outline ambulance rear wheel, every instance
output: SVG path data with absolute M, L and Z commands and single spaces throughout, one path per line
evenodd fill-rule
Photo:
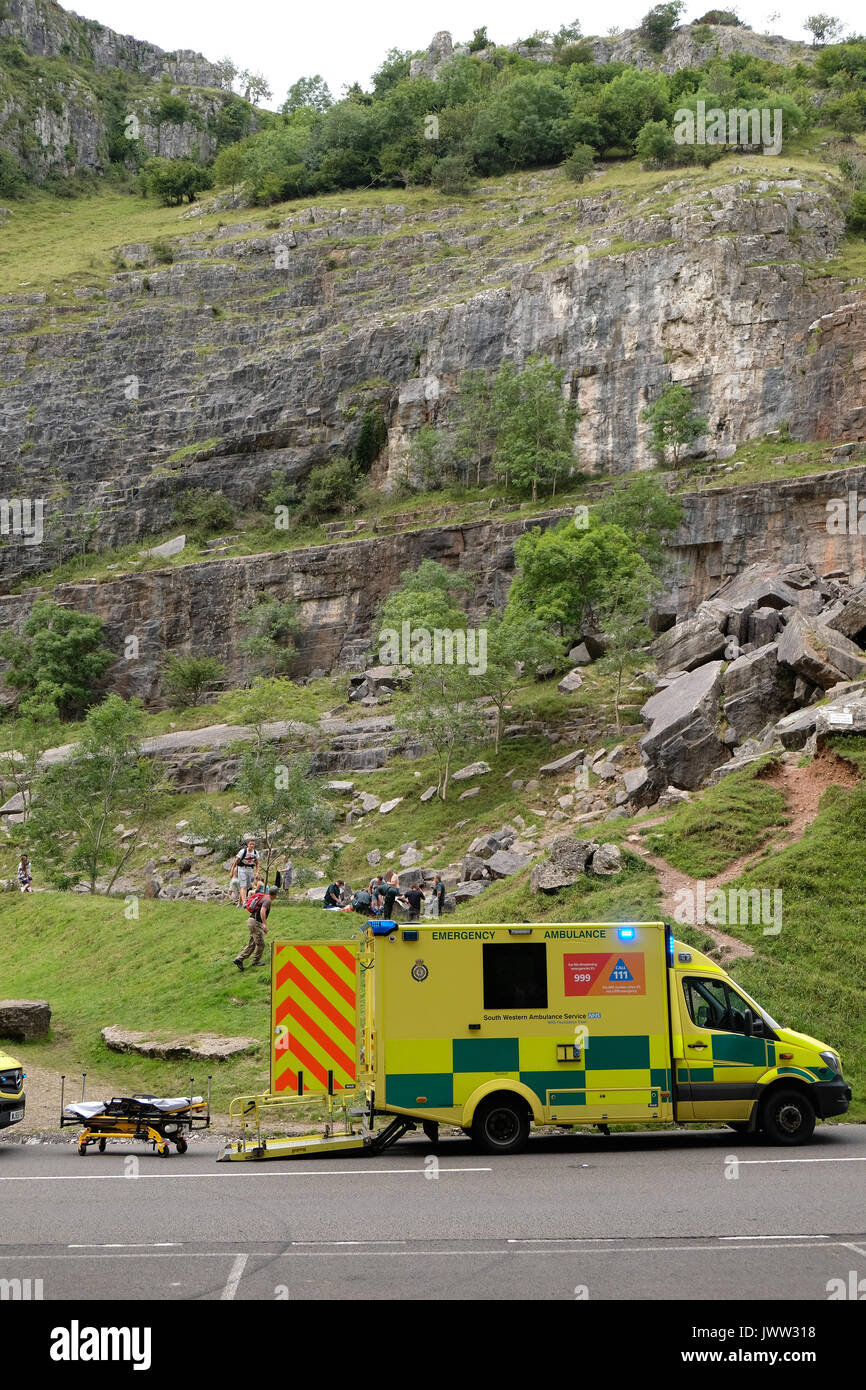
M 525 1148 L 528 1141 L 530 1118 L 526 1105 L 519 1098 L 503 1094 L 487 1098 L 478 1106 L 473 1119 L 471 1134 L 474 1142 L 483 1152 L 490 1154 L 508 1154 L 520 1152 Z
M 805 1143 L 811 1138 L 815 1127 L 816 1115 L 812 1103 L 806 1095 L 795 1089 L 786 1090 L 780 1089 L 771 1093 L 763 1103 L 761 1115 L 761 1128 L 768 1139 L 774 1143 L 789 1145 Z

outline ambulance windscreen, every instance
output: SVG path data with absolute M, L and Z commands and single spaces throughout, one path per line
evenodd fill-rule
M 548 1008 L 546 945 L 541 943 L 499 944 L 493 943 L 483 945 L 483 1004 L 485 1010 Z

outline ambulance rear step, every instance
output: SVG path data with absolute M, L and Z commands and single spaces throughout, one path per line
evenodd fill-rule
M 228 1143 L 217 1161 L 255 1161 L 351 1151 L 379 1154 L 416 1126 L 415 1121 L 403 1116 L 396 1117 L 383 1129 L 374 1131 L 364 1125 L 367 1110 L 349 1110 L 347 1102 L 338 1103 L 333 1095 L 327 1096 L 328 1118 L 322 1131 L 293 1136 L 272 1137 L 262 1134 L 262 1118 L 278 1106 L 290 1106 L 323 1098 L 317 1095 L 291 1096 L 266 1094 L 262 1096 L 237 1097 L 230 1104 L 229 1117 L 241 1123 L 241 1136 Z M 361 1129 L 355 1130 L 351 1119 L 362 1117 Z M 254 1128 L 255 1138 L 250 1132 Z

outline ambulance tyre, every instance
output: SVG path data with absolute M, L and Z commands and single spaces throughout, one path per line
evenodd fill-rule
M 510 1154 L 522 1151 L 527 1146 L 530 1124 L 530 1116 L 527 1106 L 521 1098 L 505 1092 L 486 1097 L 476 1109 L 471 1130 L 472 1139 L 477 1147 L 487 1154 Z
M 765 1136 L 773 1143 L 790 1145 L 808 1142 L 814 1131 L 816 1116 L 812 1102 L 802 1091 L 793 1089 L 776 1089 L 763 1101 L 760 1124 Z

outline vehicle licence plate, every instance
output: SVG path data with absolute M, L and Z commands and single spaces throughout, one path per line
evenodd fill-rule
M 25 1111 L 24 1108 L 14 1110 L 10 1112 L 10 1122 L 14 1122 L 23 1120 Z

